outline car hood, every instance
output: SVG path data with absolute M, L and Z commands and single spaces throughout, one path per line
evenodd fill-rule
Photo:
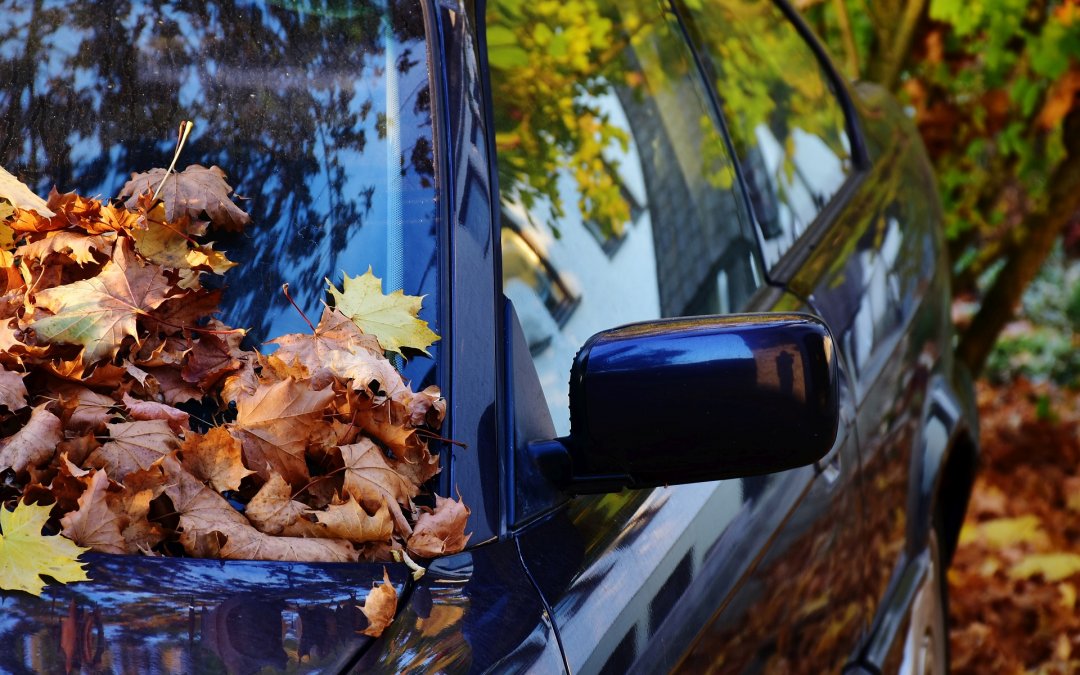
M 335 671 L 349 664 L 372 639 L 359 633 L 367 624 L 359 608 L 374 585 L 383 581 L 384 568 L 399 594 L 399 608 L 409 579 L 404 566 L 375 564 L 320 564 L 244 561 L 228 561 L 86 554 L 91 581 L 65 585 L 49 584 L 40 598 L 21 592 L 0 592 L 0 644 L 0 672 L 207 672 L 247 673 L 267 669 L 295 672 L 313 669 Z

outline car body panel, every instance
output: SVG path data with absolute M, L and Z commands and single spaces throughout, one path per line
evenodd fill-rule
M 251 672 L 263 669 L 285 671 L 340 670 L 372 640 L 357 632 L 367 626 L 359 608 L 375 583 L 381 582 L 384 568 L 397 592 L 405 591 L 408 571 L 399 566 L 230 561 L 87 554 L 89 582 L 47 586 L 40 599 L 21 592 L 0 591 L 0 636 L 8 647 L 0 652 L 0 669 L 4 672 Z
M 554 631 L 545 618 L 546 608 L 522 567 L 516 543 L 508 539 L 434 561 L 399 606 L 399 613 L 394 622 L 350 669 L 354 672 L 394 673 L 413 672 L 559 672 L 564 664 Z

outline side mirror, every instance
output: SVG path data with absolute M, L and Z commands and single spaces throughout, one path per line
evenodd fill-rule
M 757 314 L 675 319 L 633 324 L 595 334 L 580 350 L 572 366 L 570 384 L 571 433 L 568 437 L 530 443 L 529 450 L 546 477 L 561 488 L 576 493 L 602 492 L 739 477 L 775 472 L 813 463 L 826 454 L 835 440 L 839 417 L 838 374 L 832 337 L 826 326 L 815 317 L 799 314 Z

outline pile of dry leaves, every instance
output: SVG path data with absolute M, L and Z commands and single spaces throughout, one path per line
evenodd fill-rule
M 982 467 L 973 492 L 959 546 L 949 571 L 952 666 L 955 673 L 1072 673 L 1080 671 L 1080 447 L 1080 393 L 1021 379 L 998 387 L 981 382 L 978 390 L 981 421 Z
M 420 297 L 382 293 L 380 280 L 370 273 L 345 279 L 342 291 L 330 286 L 335 306 L 326 308 L 313 333 L 278 336 L 271 356 L 241 346 L 244 332 L 214 319 L 222 292 L 202 286 L 204 275 L 221 275 L 235 264 L 204 240 L 216 228 L 239 232 L 251 219 L 233 202 L 221 169 L 192 166 L 177 175 L 160 169 L 132 176 L 115 204 L 54 191 L 45 203 L 5 171 L 0 175 L 0 495 L 10 507 L 16 502 L 52 504 L 50 524 L 79 544 L 101 552 L 303 561 L 389 560 L 394 549 L 427 558 L 463 549 L 468 510 L 460 501 L 439 497 L 420 507 L 414 500 L 440 467 L 427 446 L 442 422 L 446 404 L 435 386 L 413 392 L 384 353 L 426 349 L 437 337 L 418 316 Z M 193 417 L 192 402 L 211 414 Z

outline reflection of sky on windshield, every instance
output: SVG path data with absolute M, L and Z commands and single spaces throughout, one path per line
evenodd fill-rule
M 176 167 L 221 165 L 254 222 L 240 235 L 212 231 L 206 239 L 241 265 L 226 274 L 222 320 L 231 325 L 251 328 L 254 345 L 283 333 L 307 331 L 305 322 L 279 291 L 283 282 L 313 322 L 320 316 L 325 277 L 340 285 L 342 272 L 359 276 L 371 266 L 376 275 L 387 279 L 389 204 L 400 204 L 404 237 L 404 271 L 400 283 L 407 294 L 426 295 L 422 315 L 438 333 L 436 306 L 437 275 L 428 272 L 435 259 L 435 200 L 426 48 L 420 9 L 409 4 L 393 8 L 391 26 L 385 9 L 356 3 L 348 16 L 263 6 L 259 3 L 206 2 L 191 10 L 178 3 L 121 5 L 119 17 L 90 4 L 49 2 L 37 13 L 13 1 L 0 1 L 0 65 L 13 70 L 32 68 L 31 81 L 0 83 L 0 116 L 28 130 L 20 148 L 0 140 L 0 164 L 20 175 L 42 195 L 51 187 L 109 198 L 114 197 L 132 172 L 167 166 L 174 150 L 176 124 L 187 118 L 196 124 Z M 412 359 L 406 376 L 419 382 L 430 373 L 431 360 Z M 397 99 L 387 93 L 387 73 L 396 78 Z M 30 29 L 40 38 L 40 49 L 31 48 Z M 394 63 L 387 64 L 386 45 L 393 45 Z M 385 129 L 401 130 L 394 144 Z

